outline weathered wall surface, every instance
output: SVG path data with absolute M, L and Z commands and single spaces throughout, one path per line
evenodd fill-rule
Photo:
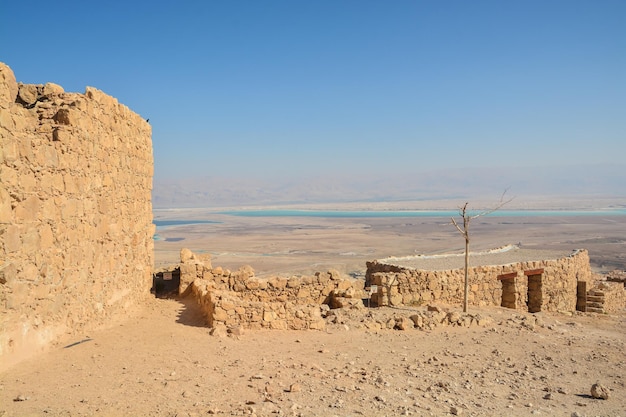
M 146 121 L 113 98 L 96 89 L 87 87 L 85 94 L 67 93 L 58 85 L 18 85 L 10 68 L 0 62 L 0 364 L 6 365 L 40 350 L 63 334 L 73 333 L 80 336 L 84 330 L 103 323 L 149 293 L 153 260 L 153 235 L 151 197 L 153 165 L 150 126 Z
M 591 288 L 594 279 L 590 269 L 588 253 L 583 249 L 568 256 L 553 260 L 530 261 L 504 265 L 474 267 L 469 269 L 470 290 L 468 298 L 470 305 L 485 306 L 501 306 L 504 300 L 510 307 L 526 311 L 535 304 L 541 311 L 574 311 L 576 307 L 577 293 L 577 281 L 588 281 Z M 374 262 L 367 263 L 367 285 L 377 285 L 377 293 L 373 294 L 372 300 L 379 305 L 408 305 L 435 302 L 462 305 L 464 293 L 464 269 L 437 271 L 428 271 Z M 526 272 L 542 270 L 539 284 L 528 277 Z M 538 291 L 539 297 L 529 300 L 529 294 L 533 295 L 533 290 Z M 529 280 L 532 284 L 529 293 Z
M 208 257 L 197 256 L 184 248 L 181 252 L 181 293 L 192 292 L 205 315 L 209 326 L 214 327 L 257 329 L 265 328 L 274 329 L 322 329 L 326 326 L 322 314 L 330 308 L 363 308 L 362 299 L 365 295 L 363 291 L 364 281 L 350 278 L 344 278 L 336 271 L 317 273 L 313 276 L 257 278 L 252 268 L 245 266 L 236 271 L 228 271 L 219 267 L 213 268 Z
M 587 296 L 586 311 L 589 311 L 603 313 L 617 313 L 623 311 L 626 307 L 626 289 L 621 282 L 599 282 L 592 289 L 588 291 Z

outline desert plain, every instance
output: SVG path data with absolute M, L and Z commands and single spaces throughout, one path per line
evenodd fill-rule
M 258 276 L 308 274 L 332 268 L 349 275 L 359 276 L 365 273 L 366 261 L 388 257 L 421 254 L 457 253 L 463 251 L 464 239 L 451 223 L 451 217 L 299 217 L 250 217 L 222 214 L 225 210 L 186 209 L 155 210 L 155 220 L 211 221 L 216 223 L 192 224 L 158 228 L 155 244 L 155 263 L 157 268 L 179 262 L 180 249 L 186 247 L 197 253 L 210 253 L 214 264 L 231 269 L 236 269 L 243 265 L 251 265 Z M 578 249 L 588 249 L 593 270 L 602 273 L 617 269 L 626 271 L 626 215 L 613 215 L 608 210 L 606 215 L 539 215 L 515 217 L 489 215 L 476 218 L 470 223 L 471 251 L 480 251 L 511 244 L 520 244 L 525 248 L 568 251 Z
M 466 327 L 443 325 L 427 330 L 386 328 L 389 321 L 427 306 L 337 311 L 328 317 L 325 331 L 245 331 L 238 335 L 211 336 L 202 316 L 189 298 L 157 299 L 148 295 L 145 302 L 107 326 L 78 338 L 61 341 L 48 352 L 21 363 L 0 374 L 0 416 L 200 416 L 211 415 L 286 416 L 451 416 L 626 416 L 626 313 L 606 314 L 570 312 L 530 314 L 499 307 L 470 307 L 469 313 L 483 317 L 482 324 Z M 462 251 L 463 239 L 446 218 L 325 218 L 303 217 L 238 217 L 200 209 L 155 210 L 155 219 L 208 220 L 217 222 L 159 228 L 155 242 L 155 267 L 176 264 L 181 247 L 211 254 L 213 265 L 233 269 L 250 264 L 258 276 L 310 274 L 331 269 L 359 278 L 365 274 L 365 262 L 385 257 Z M 514 243 L 526 248 L 569 250 L 587 248 L 595 273 L 626 268 L 626 216 L 579 216 L 479 217 L 472 222 L 472 250 L 482 250 Z M 592 398 L 591 387 L 596 381 L 606 389 L 608 399 Z M 446 311 L 462 311 L 460 306 L 438 306 Z

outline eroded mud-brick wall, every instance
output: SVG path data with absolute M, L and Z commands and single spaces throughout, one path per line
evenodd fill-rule
M 113 98 L 96 89 L 87 87 L 85 94 L 67 93 L 57 84 L 33 85 L 18 84 L 10 67 L 0 64 L 0 368 L 43 349 L 62 335 L 73 334 L 82 336 L 86 330 L 104 323 L 149 293 L 153 260 L 153 235 L 151 197 L 153 163 L 150 126 L 146 121 Z

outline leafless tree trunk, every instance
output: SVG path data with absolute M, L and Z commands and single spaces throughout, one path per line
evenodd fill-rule
M 468 212 L 468 201 L 463 206 L 459 208 L 459 214 L 463 220 L 463 226 L 462 228 L 452 216 L 451 220 L 451 224 L 453 224 L 463 237 L 465 241 L 464 266 L 464 293 L 463 312 L 467 312 L 468 308 L 469 280 L 468 274 L 469 268 L 469 253 L 470 241 L 469 228 L 471 220 L 494 212 L 512 200 L 512 198 L 505 201 L 504 197 L 507 191 L 505 190 L 498 205 L 493 208 L 471 216 Z

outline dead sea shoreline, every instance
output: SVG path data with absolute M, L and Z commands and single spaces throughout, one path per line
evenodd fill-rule
M 155 267 L 178 263 L 181 248 L 188 248 L 195 252 L 212 254 L 213 265 L 235 270 L 244 265 L 251 265 L 258 275 L 290 275 L 309 274 L 330 269 L 355 276 L 364 273 L 367 261 L 388 257 L 457 252 L 463 250 L 463 239 L 450 223 L 450 217 L 343 217 L 339 218 L 290 216 L 258 217 L 235 216 L 217 213 L 215 209 L 179 209 L 155 212 L 155 220 L 210 220 L 216 223 L 178 225 L 161 228 L 157 231 L 160 240 L 155 240 Z M 555 215 L 510 217 L 485 216 L 474 220 L 471 231 L 471 250 L 484 250 L 511 244 L 521 243 L 523 248 L 562 251 L 588 249 L 594 271 L 605 272 L 615 269 L 626 269 L 626 215 L 590 215 L 582 216 Z

